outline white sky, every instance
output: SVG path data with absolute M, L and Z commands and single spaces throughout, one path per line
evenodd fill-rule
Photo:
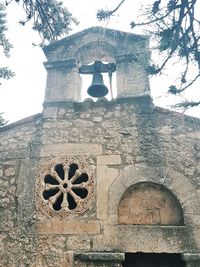
M 16 74 L 16 76 L 8 81 L 2 81 L 0 88 L 0 112 L 4 112 L 4 116 L 10 123 L 42 111 L 42 105 L 44 96 L 46 77 L 46 72 L 42 64 L 46 59 L 41 48 L 32 46 L 32 43 L 39 43 L 40 40 L 37 34 L 31 30 L 29 26 L 23 27 L 19 25 L 18 21 L 24 18 L 24 14 L 21 7 L 13 2 L 8 9 L 8 14 L 7 18 L 9 27 L 8 36 L 14 47 L 11 53 L 11 57 L 7 60 L 1 60 L 0 65 L 5 66 L 5 64 L 9 65 Z M 74 26 L 71 34 L 93 26 L 106 26 L 109 28 L 131 32 L 130 23 L 136 17 L 141 6 L 141 2 L 145 4 L 151 0 L 144 1 L 136 0 L 126 0 L 126 3 L 119 9 L 119 14 L 112 18 L 107 24 L 98 22 L 96 18 L 96 10 L 103 8 L 113 9 L 118 4 L 120 0 L 114 0 L 110 1 L 106 0 L 63 0 L 63 3 L 67 6 L 69 10 L 80 22 L 79 26 Z M 169 68 L 170 75 L 161 76 L 157 76 L 151 79 L 151 92 L 154 99 L 154 103 L 158 106 L 169 108 L 171 104 L 178 100 L 175 96 L 167 97 L 166 92 L 168 87 L 176 77 L 176 73 L 180 67 Z M 200 81 L 184 96 L 190 99 L 200 99 Z M 187 113 L 192 116 L 200 117 L 200 107 L 190 109 Z

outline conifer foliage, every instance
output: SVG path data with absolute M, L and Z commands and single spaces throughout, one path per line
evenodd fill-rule
M 77 23 L 75 19 L 72 15 L 68 10 L 68 9 L 64 7 L 62 2 L 58 2 L 57 0 L 15 0 L 18 4 L 22 6 L 25 12 L 26 16 L 25 20 L 21 20 L 19 23 L 22 25 L 26 25 L 27 22 L 31 22 L 33 30 L 36 30 L 40 34 L 42 41 L 42 46 L 45 42 L 50 43 L 55 41 L 63 35 L 67 35 L 71 29 L 70 26 L 72 22 Z
M 32 24 L 32 29 L 38 32 L 41 38 L 41 46 L 54 42 L 62 36 L 68 34 L 70 30 L 70 26 L 72 22 L 77 24 L 76 19 L 72 17 L 71 13 L 63 6 L 62 2 L 58 2 L 55 0 L 8 0 L 10 1 L 5 1 L 0 4 L 0 52 L 3 52 L 6 57 L 9 57 L 9 53 L 12 46 L 6 36 L 7 27 L 6 26 L 6 7 L 10 5 L 14 2 L 16 2 L 21 5 L 25 12 L 25 19 L 18 22 L 22 25 L 26 25 L 28 22 Z M 9 68 L 0 66 L 0 78 L 8 79 L 12 77 L 14 74 Z
M 155 44 L 154 49 L 156 49 L 160 56 L 158 57 L 159 61 L 147 67 L 148 74 L 160 74 L 166 68 L 170 68 L 168 64 L 170 61 L 178 63 L 181 70 L 180 77 L 177 77 L 176 84 L 170 85 L 168 92 L 175 95 L 180 94 L 188 88 L 199 79 L 200 75 L 200 14 L 198 8 L 198 0 L 152 0 L 152 3 L 143 7 L 141 12 L 138 16 L 138 18 L 130 23 L 131 28 L 142 27 L 152 38 Z M 104 20 L 108 19 L 115 14 L 117 10 L 119 10 L 121 5 L 126 3 L 126 0 L 121 0 L 114 10 L 99 10 L 97 13 L 98 20 Z M 199 105 L 200 101 L 185 102 L 183 107 Z
M 4 5 L 0 3 L 0 50 L 1 48 L 0 52 L 1 52 L 7 57 L 9 57 L 9 52 L 12 46 L 9 42 L 9 41 L 6 37 L 6 33 L 7 29 L 6 24 L 6 10 L 5 5 Z M 0 78 L 8 79 L 13 76 L 13 72 L 8 68 L 6 67 L 0 66 Z

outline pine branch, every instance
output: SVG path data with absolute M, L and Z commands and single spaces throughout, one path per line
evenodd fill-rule
M 98 20 L 100 21 L 109 19 L 113 14 L 114 16 L 114 14 L 121 6 L 125 1 L 126 0 L 122 0 L 113 10 L 105 10 L 101 9 L 97 11 L 97 15 L 96 15 Z

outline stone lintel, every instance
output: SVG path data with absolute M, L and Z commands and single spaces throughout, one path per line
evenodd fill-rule
M 119 96 L 115 99 L 110 101 L 104 98 L 99 99 L 95 102 L 90 98 L 85 99 L 83 102 L 80 102 L 72 100 L 58 101 L 59 100 L 49 101 L 44 101 L 43 106 L 44 108 L 49 107 L 70 108 L 77 110 L 77 109 L 82 111 L 88 110 L 88 107 L 110 106 L 114 106 L 120 104 L 128 104 L 141 106 L 142 105 L 149 107 L 148 112 L 149 113 L 153 111 L 154 109 L 152 99 L 149 94 L 145 94 L 147 95 L 135 96 Z M 152 110 L 149 109 L 151 108 Z
M 96 221 L 88 221 L 88 222 L 72 220 L 70 221 L 66 221 L 52 220 L 42 223 L 42 222 L 37 224 L 37 233 L 40 234 L 47 234 L 51 235 L 58 234 L 89 234 L 87 235 L 94 234 L 100 234 L 100 224 Z
M 90 253 L 78 253 L 74 255 L 75 260 L 79 260 L 87 262 L 121 262 L 125 260 L 125 254 L 123 253 L 101 252 L 92 252 Z
M 101 155 L 102 153 L 102 147 L 100 144 L 96 144 L 78 143 L 77 144 L 71 143 L 64 143 L 66 144 L 61 143 L 59 144 L 49 144 L 42 146 L 34 146 L 32 152 L 32 157 L 38 156 L 38 152 L 40 155 L 40 157 L 53 157 L 57 156 L 62 157 L 60 156 L 77 155 Z
M 72 109 L 74 105 L 77 102 L 72 100 L 67 100 L 65 101 L 44 101 L 43 106 L 43 108 L 47 108 L 51 107 L 58 108 L 63 108 Z
M 63 60 L 48 62 L 50 61 L 44 62 L 44 67 L 45 65 L 46 70 L 51 69 L 70 69 L 76 67 L 76 63 L 75 59 L 72 59 L 68 60 Z

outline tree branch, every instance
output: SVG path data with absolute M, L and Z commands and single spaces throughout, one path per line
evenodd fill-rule
M 100 21 L 108 19 L 116 12 L 125 1 L 126 0 L 122 0 L 113 10 L 104 10 L 102 9 L 97 11 L 97 15 L 96 15 L 98 20 Z

